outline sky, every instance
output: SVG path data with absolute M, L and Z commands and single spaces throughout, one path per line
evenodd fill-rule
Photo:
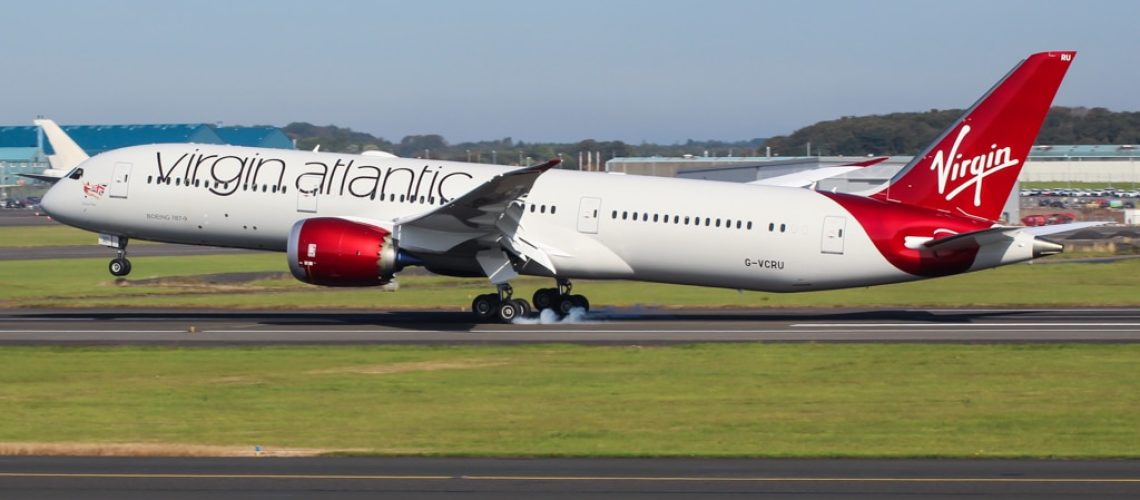
M 3 12 L 0 124 L 28 124 L 41 115 L 65 124 L 160 123 L 286 124 L 295 121 L 347 127 L 397 141 L 405 135 L 439 133 L 452 143 L 509 137 L 526 141 L 574 142 L 585 139 L 672 143 L 693 139 L 740 140 L 786 134 L 817 121 L 845 116 L 967 107 L 1026 55 L 1043 50 L 1078 50 L 1078 55 L 1055 101 L 1056 105 L 1102 107 L 1120 111 L 1140 111 L 1140 1 L 969 0 L 943 1 L 584 0 L 374 1 L 213 0 L 99 1 L 0 1 Z

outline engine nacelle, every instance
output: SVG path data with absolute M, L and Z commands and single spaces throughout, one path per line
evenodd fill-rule
M 287 253 L 291 272 L 296 279 L 307 283 L 325 286 L 375 286 L 388 284 L 399 267 L 397 260 L 398 253 L 390 232 L 382 227 L 335 217 L 320 217 L 301 220 L 294 224 L 289 236 Z

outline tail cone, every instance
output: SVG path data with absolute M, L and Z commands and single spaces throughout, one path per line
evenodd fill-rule
M 1033 258 L 1038 258 L 1063 253 L 1063 245 L 1046 239 L 1039 238 L 1035 238 L 1033 244 Z

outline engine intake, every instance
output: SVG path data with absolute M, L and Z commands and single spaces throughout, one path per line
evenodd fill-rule
M 398 253 L 390 231 L 381 227 L 340 218 L 320 217 L 298 221 L 292 228 L 289 236 L 287 253 L 291 272 L 297 280 L 316 285 L 354 287 L 383 285 L 389 283 L 400 267 L 397 260 Z

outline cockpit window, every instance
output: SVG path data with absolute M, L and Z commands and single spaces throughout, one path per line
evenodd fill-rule
M 84 172 L 82 168 L 76 167 L 72 171 L 68 173 L 67 178 L 74 180 L 78 180 L 82 178 Z

